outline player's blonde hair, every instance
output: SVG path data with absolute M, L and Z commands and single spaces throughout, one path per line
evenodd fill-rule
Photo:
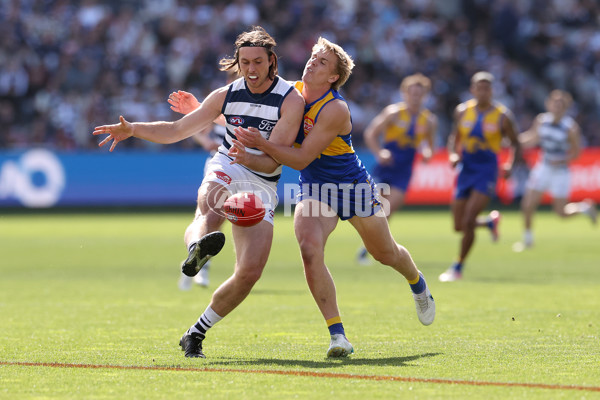
M 254 26 L 249 32 L 244 32 L 238 36 L 235 42 L 235 55 L 231 58 L 222 58 L 219 63 L 221 71 L 229 71 L 233 69 L 238 75 L 240 74 L 239 61 L 239 51 L 241 47 L 263 47 L 267 53 L 269 59 L 272 63 L 269 68 L 269 79 L 273 79 L 278 72 L 278 59 L 273 49 L 276 45 L 276 41 L 260 26 Z
M 336 73 L 339 77 L 332 85 L 333 90 L 337 90 L 346 83 L 351 74 L 352 70 L 354 67 L 354 62 L 349 54 L 340 46 L 320 36 L 317 42 L 312 49 L 313 53 L 321 49 L 332 52 L 336 57 L 338 61 L 336 67 Z
M 419 85 L 424 88 L 425 92 L 429 92 L 431 88 L 431 80 L 427 77 L 421 73 L 415 73 L 417 74 L 410 75 L 404 78 L 401 83 L 400 87 L 400 91 L 405 92 L 410 86 L 415 85 Z

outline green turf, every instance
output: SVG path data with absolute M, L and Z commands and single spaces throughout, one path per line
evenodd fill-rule
M 418 323 L 408 286 L 398 274 L 382 265 L 360 266 L 353 260 L 360 240 L 348 223 L 340 223 L 328 242 L 326 260 L 336 281 L 343 321 L 356 353 L 347 360 L 327 360 L 328 332 L 305 283 L 290 217 L 277 216 L 274 247 L 266 271 L 247 301 L 211 330 L 204 346 L 208 359 L 185 359 L 177 344 L 182 333 L 197 319 L 210 300 L 213 289 L 231 274 L 234 257 L 230 240 L 211 266 L 211 289 L 194 288 L 187 293 L 177 289 L 179 261 L 186 256 L 181 236 L 192 214 L 179 213 L 47 214 L 0 215 L 0 398 L 145 399 L 187 398 L 240 399 L 334 398 L 353 399 L 413 398 L 417 399 L 600 398 L 599 391 L 477 385 L 486 382 L 600 387 L 600 229 L 594 229 L 583 216 L 564 221 L 544 210 L 536 218 L 537 247 L 520 255 L 511 251 L 511 244 L 521 238 L 519 214 L 508 211 L 503 217 L 501 242 L 492 245 L 487 231 L 480 231 L 462 282 L 443 284 L 436 280 L 455 258 L 459 237 L 451 231 L 449 212 L 408 210 L 393 217 L 392 230 L 398 241 L 407 246 L 428 281 L 437 304 L 436 323 L 426 328 Z M 13 364 L 18 362 L 150 367 L 155 369 L 72 368 Z M 392 381 L 388 377 L 469 381 L 473 386 L 457 383 Z M 347 374 L 378 377 L 384 380 L 351 378 Z M 318 374 L 295 377 L 291 372 Z M 230 226 L 224 229 L 229 240 Z

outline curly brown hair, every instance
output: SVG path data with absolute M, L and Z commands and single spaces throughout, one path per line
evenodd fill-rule
M 253 26 L 251 30 L 240 34 L 235 41 L 235 55 L 231 58 L 226 57 L 220 60 L 219 64 L 222 71 L 228 71 L 235 68 L 235 73 L 240 74 L 239 61 L 239 51 L 241 47 L 263 47 L 267 53 L 269 60 L 273 62 L 269 67 L 269 79 L 273 79 L 278 72 L 278 59 L 273 49 L 276 45 L 276 41 L 260 26 Z

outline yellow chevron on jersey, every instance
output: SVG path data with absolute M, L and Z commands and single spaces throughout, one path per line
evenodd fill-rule
M 417 114 L 415 124 L 414 131 L 411 136 L 409 131 L 410 129 L 412 115 L 408 110 L 405 103 L 400 103 L 396 121 L 387 128 L 384 133 L 384 143 L 396 142 L 399 148 L 406 148 L 408 147 L 417 148 L 425 138 L 428 127 L 428 121 L 431 117 L 431 112 L 427 109 L 423 109 Z
M 474 153 L 480 151 L 491 151 L 497 154 L 501 149 L 501 143 L 502 139 L 501 126 L 503 118 L 507 112 L 506 107 L 499 103 L 493 103 L 491 108 L 482 113 L 477 108 L 477 102 L 474 98 L 464 103 L 465 109 L 457 125 L 461 143 L 465 152 L 470 153 Z
M 316 122 L 320 112 L 327 103 L 333 100 L 341 98 L 336 91 L 330 90 L 319 99 L 312 103 L 306 105 L 303 123 L 304 136 L 307 136 Z M 322 153 L 321 155 L 332 156 L 355 153 L 353 147 L 349 144 L 350 134 L 337 136 Z M 295 86 L 301 92 L 303 88 L 303 81 L 296 81 Z

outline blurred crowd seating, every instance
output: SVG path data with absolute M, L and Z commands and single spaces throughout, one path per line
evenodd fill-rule
M 535 115 L 544 110 L 544 97 L 555 87 L 572 92 L 575 102 L 571 113 L 580 122 L 586 146 L 600 146 L 600 19 L 600 2 L 593 0 L 236 0 L 130 0 L 96 1 L 4 0 L 0 4 L 0 150 L 36 146 L 65 150 L 97 149 L 98 138 L 91 135 L 94 126 L 116 122 L 120 113 L 130 121 L 178 119 L 165 102 L 170 92 L 181 88 L 201 98 L 225 83 L 225 74 L 218 70 L 218 59 L 233 55 L 233 43 L 237 35 L 253 25 L 261 25 L 277 39 L 281 76 L 291 80 L 299 79 L 315 39 L 321 35 L 342 45 L 356 60 L 356 69 L 341 93 L 350 101 L 355 128 L 354 141 L 360 146 L 364 127 L 383 106 L 400 99 L 398 87 L 403 76 L 421 71 L 433 80 L 433 91 L 426 104 L 440 117 L 437 145 L 444 147 L 453 108 L 468 97 L 469 77 L 478 70 L 489 70 L 496 76 L 495 97 L 512 109 L 522 130 L 527 129 Z M 131 139 L 119 147 L 126 148 L 161 149 L 166 147 Z M 191 139 L 173 146 L 193 148 Z

